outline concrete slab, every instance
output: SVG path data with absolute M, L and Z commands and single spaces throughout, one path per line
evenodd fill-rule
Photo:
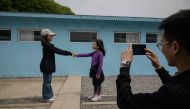
M 80 101 L 81 85 L 81 77 L 79 76 L 69 76 L 66 81 L 64 85 L 60 91 L 55 101 L 54 101 L 50 107 L 50 109 L 80 109 Z
M 118 103 L 114 102 L 84 102 L 81 104 L 86 105 L 116 105 Z
M 42 90 L 41 92 L 42 86 L 42 78 L 10 78 L 2 79 L 1 77 L 0 82 L 0 109 L 8 108 L 15 109 L 19 108 L 20 109 L 28 108 L 31 109 L 48 109 L 51 104 L 49 103 L 43 103 L 42 100 Z M 55 95 L 57 95 L 64 84 L 66 80 L 67 77 L 53 77 L 52 84 L 53 91 Z

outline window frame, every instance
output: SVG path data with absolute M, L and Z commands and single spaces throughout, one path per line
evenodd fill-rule
M 78 44 L 82 43 L 85 44 L 83 43 L 87 44 L 91 44 L 93 42 L 71 42 L 71 32 L 93 32 L 97 34 L 96 39 L 100 38 L 99 37 L 99 32 L 95 30 L 70 30 L 69 32 L 69 36 L 68 40 L 69 38 L 69 43 L 74 44 Z
M 11 39 L 9 40 L 4 40 L 6 41 L 0 40 L 0 43 L 8 43 L 12 42 L 12 33 L 12 29 L 10 28 L 0 28 L 0 30 L 10 30 L 11 34 L 10 37 Z
M 146 32 L 145 37 L 145 43 L 148 44 L 153 44 L 160 43 L 158 41 L 154 43 L 147 43 L 147 39 L 146 41 L 147 37 L 147 34 L 158 34 L 156 35 L 160 34 L 164 35 L 163 34 L 162 32 Z
M 41 31 L 43 29 L 35 29 L 31 28 L 33 29 L 27 28 L 18 28 L 17 31 L 17 41 L 21 43 L 40 43 L 42 41 L 33 41 L 35 40 L 31 41 L 21 41 L 20 38 L 20 30 L 26 30 L 37 31 Z
M 131 43 L 134 44 L 141 44 L 141 32 L 137 32 L 139 31 L 135 32 L 123 31 L 114 31 L 113 34 L 113 43 L 116 44 L 128 44 L 127 39 L 126 37 L 126 42 L 125 43 L 121 43 L 115 42 L 115 33 L 127 33 L 125 34 L 130 33 L 138 33 L 139 37 L 139 43 Z

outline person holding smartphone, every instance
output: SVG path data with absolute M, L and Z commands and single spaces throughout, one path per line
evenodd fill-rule
M 170 16 L 162 21 L 158 29 L 164 29 L 164 34 L 160 43 L 157 44 L 158 48 L 162 51 L 167 61 L 169 66 L 173 66 L 177 68 L 177 72 L 175 76 L 171 76 L 167 70 L 161 65 L 158 58 L 154 52 L 149 49 L 145 49 L 147 57 L 150 61 L 155 69 L 161 80 L 163 84 L 156 92 L 150 93 L 140 93 L 134 94 L 132 93 L 130 83 L 131 83 L 130 72 L 130 68 L 133 58 L 132 45 L 129 45 L 127 50 L 124 51 L 121 55 L 121 64 L 120 73 L 117 78 L 116 82 L 117 88 L 117 104 L 120 109 L 189 109 L 190 107 L 189 103 L 190 99 L 190 10 L 183 10 Z

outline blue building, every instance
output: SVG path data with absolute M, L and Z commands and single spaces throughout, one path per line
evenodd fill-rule
M 169 71 L 173 72 L 177 71 L 173 68 L 168 67 L 167 62 L 161 52 L 156 46 L 156 44 L 160 39 L 162 35 L 161 31 L 157 30 L 157 26 L 158 26 L 162 19 L 160 18 L 131 17 L 117 16 L 100 16 L 78 15 L 65 15 L 49 14 L 27 13 L 22 13 L 0 12 L 0 77 L 37 77 L 41 76 L 39 65 L 41 60 L 42 54 L 42 49 L 40 41 L 40 30 L 44 28 L 48 28 L 57 34 L 54 39 L 52 43 L 56 46 L 63 49 L 73 51 L 77 53 L 88 53 L 93 51 L 91 47 L 93 39 L 99 38 L 104 41 L 107 54 L 104 60 L 103 70 L 107 76 L 117 75 L 119 71 L 120 61 L 120 53 L 127 47 L 127 43 L 137 43 L 146 44 L 148 48 L 152 49 L 158 56 L 162 65 L 166 67 Z M 71 75 L 88 75 L 90 66 L 90 62 L 91 58 L 76 58 L 57 55 L 56 58 L 56 72 L 54 75 L 58 76 Z M 134 56 L 134 60 L 132 64 L 131 73 L 133 75 L 154 75 L 155 72 L 146 56 Z

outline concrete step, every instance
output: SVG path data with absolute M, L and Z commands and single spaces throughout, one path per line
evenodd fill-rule
M 79 76 L 69 76 L 66 81 L 64 85 L 61 89 L 56 99 L 52 104 L 49 109 L 80 109 L 80 101 L 81 85 L 81 77 Z

